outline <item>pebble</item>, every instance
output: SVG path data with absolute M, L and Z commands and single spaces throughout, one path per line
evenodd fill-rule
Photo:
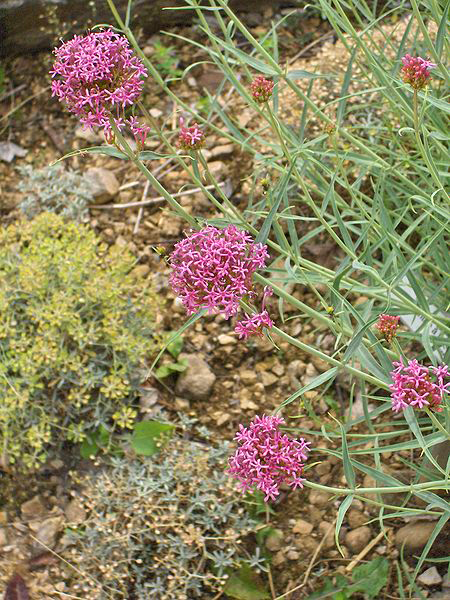
M 58 534 L 63 528 L 63 518 L 60 516 L 56 517 L 52 517 L 42 522 L 36 532 L 36 538 L 43 544 L 51 548 L 55 546 L 56 542 L 56 538 Z
M 433 566 L 424 571 L 421 575 L 418 576 L 417 581 L 427 586 L 431 586 L 438 585 L 442 582 L 442 578 L 435 566 Z
M 226 144 L 224 145 L 220 145 L 215 147 L 211 149 L 210 154 L 211 158 L 214 159 L 222 158 L 223 157 L 232 154 L 234 150 L 234 145 L 232 144 Z
M 218 337 L 218 341 L 220 345 L 234 345 L 238 342 L 237 341 L 236 337 L 230 335 L 224 334 L 220 334 Z
M 298 533 L 303 535 L 307 535 L 311 533 L 314 527 L 312 524 L 302 519 L 295 520 L 295 524 L 292 531 L 295 533 Z
M 103 167 L 92 167 L 87 169 L 84 175 L 85 179 L 89 185 L 94 198 L 94 203 L 100 204 L 109 200 L 115 196 L 119 191 L 119 183 L 114 173 L 111 171 Z
M 39 518 L 43 516 L 47 513 L 47 509 L 40 495 L 36 495 L 31 499 L 27 501 L 21 505 L 21 513 L 24 519 L 34 519 Z
M 267 371 L 263 371 L 261 375 L 261 380 L 264 386 L 264 387 L 268 387 L 274 384 L 278 381 L 279 377 L 278 377 L 272 373 Z
M 357 510 L 352 509 L 346 514 L 346 519 L 349 525 L 353 530 L 362 526 L 367 522 L 367 518 L 364 514 Z
M 322 536 L 324 536 L 324 548 L 330 548 L 335 545 L 334 532 L 334 527 L 330 527 L 330 523 L 326 521 L 322 521 L 319 525 L 319 530 Z
M 345 544 L 351 551 L 355 553 L 359 553 L 369 542 L 371 538 L 371 529 L 367 526 L 362 526 L 350 531 L 349 531 L 345 537 Z
M 81 523 L 85 520 L 86 516 L 86 512 L 78 499 L 75 498 L 69 502 L 65 510 L 65 515 L 69 523 L 73 523 L 77 524 Z
M 284 534 L 282 530 L 278 529 L 274 529 L 265 539 L 265 545 L 267 549 L 273 552 L 277 551 L 281 549 L 283 540 L 284 538 Z
M 429 539 L 437 523 L 428 521 L 420 521 L 418 522 L 412 522 L 402 527 L 396 532 L 395 541 L 397 548 L 401 548 L 404 545 L 405 550 L 409 552 L 419 551 L 423 548 Z
M 181 353 L 179 358 L 187 360 L 187 369 L 179 375 L 176 386 L 176 391 L 177 395 L 193 400 L 202 400 L 206 399 L 210 396 L 216 377 L 204 359 L 195 354 L 191 354 Z
M 245 384 L 252 384 L 256 382 L 257 380 L 257 374 L 252 370 L 248 370 L 246 369 L 239 372 L 239 376 L 241 381 Z
M 309 500 L 311 504 L 321 507 L 323 507 L 327 505 L 330 499 L 330 494 L 320 490 L 311 490 L 309 497 Z
M 300 557 L 300 553 L 295 550 L 289 550 L 286 555 L 289 560 L 298 560 Z

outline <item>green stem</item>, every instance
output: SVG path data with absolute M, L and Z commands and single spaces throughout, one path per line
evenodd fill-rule
M 389 390 L 389 385 L 383 381 L 377 378 L 351 366 L 347 364 L 342 364 L 339 360 L 335 359 L 320 351 L 294 338 L 277 327 L 275 326 L 270 329 L 292 345 L 297 347 L 307 353 L 315 356 L 331 365 L 342 369 L 374 385 L 379 388 Z
M 413 98 L 413 115 L 415 135 L 416 139 L 420 152 L 436 185 L 438 186 L 439 190 L 443 190 L 443 186 L 439 179 L 434 166 L 429 159 L 428 155 L 423 144 L 420 131 L 419 115 L 418 94 L 417 89 L 414 89 Z
M 393 493 L 403 493 L 407 492 L 411 493 L 423 491 L 440 490 L 449 490 L 450 488 L 449 484 L 442 480 L 402 486 L 363 488 L 357 488 L 353 489 L 347 488 L 340 488 L 330 487 L 305 480 L 304 482 L 304 486 L 337 495 L 352 495 L 356 493 L 361 494 L 374 493 L 372 494 Z

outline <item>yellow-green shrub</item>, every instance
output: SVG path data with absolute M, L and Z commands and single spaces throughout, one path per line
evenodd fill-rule
M 156 298 L 148 284 L 137 280 L 131 272 L 136 260 L 122 248 L 106 246 L 88 226 L 66 222 L 56 214 L 44 213 L 32 221 L 23 221 L 0 231 L 0 451 L 8 462 L 31 468 L 46 459 L 48 448 L 65 440 L 82 441 L 89 431 L 109 422 L 121 425 L 130 418 L 129 406 L 135 400 L 138 381 L 136 373 L 139 365 L 155 348 L 154 329 Z

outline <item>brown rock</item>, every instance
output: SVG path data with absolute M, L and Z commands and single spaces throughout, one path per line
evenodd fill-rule
M 330 499 L 330 494 L 320 490 L 311 490 L 309 497 L 310 503 L 319 507 L 323 507 L 327 505 Z
M 400 548 L 404 545 L 405 550 L 409 552 L 414 552 L 423 549 L 434 529 L 436 524 L 435 522 L 425 521 L 420 521 L 418 522 L 412 522 L 402 527 L 396 532 L 395 539 L 395 543 L 398 548 Z
M 348 523 L 351 528 L 354 529 L 358 528 L 362 526 L 367 522 L 367 518 L 364 514 L 357 510 L 352 509 L 347 513 L 346 518 Z
M 36 533 L 36 538 L 43 544 L 51 548 L 55 546 L 56 542 L 56 538 L 58 534 L 63 528 L 63 517 L 60 516 L 47 519 L 41 523 Z
M 81 523 L 85 520 L 86 516 L 86 512 L 78 499 L 75 498 L 70 501 L 65 510 L 65 515 L 69 523 L 74 523 L 76 524 Z
M 273 552 L 277 551 L 281 549 L 284 536 L 283 530 L 278 529 L 274 529 L 267 537 L 265 541 L 265 545 L 267 549 Z
M 111 171 L 102 167 L 92 167 L 86 170 L 84 177 L 90 187 L 96 204 L 100 204 L 107 201 L 116 195 L 119 191 L 119 183 L 114 173 Z
M 330 523 L 326 521 L 322 521 L 319 525 L 319 530 L 323 537 L 324 536 L 324 548 L 330 548 L 335 545 L 334 534 L 334 527 L 330 527 Z
M 350 531 L 349 531 L 345 537 L 345 544 L 351 551 L 355 553 L 359 553 L 369 542 L 371 538 L 371 529 L 367 526 L 362 526 Z
M 44 516 L 48 511 L 40 495 L 36 495 L 31 499 L 27 501 L 21 505 L 21 512 L 24 519 L 36 519 Z
M 256 382 L 257 380 L 257 375 L 254 371 L 245 369 L 245 370 L 240 371 L 239 376 L 241 380 L 244 384 L 252 384 Z
M 261 379 L 264 386 L 265 387 L 269 387 L 277 382 L 279 378 L 271 372 L 265 371 L 261 373 Z
M 179 359 L 187 359 L 187 369 L 179 375 L 176 387 L 176 391 L 177 395 L 194 400 L 203 400 L 208 398 L 210 394 L 216 378 L 215 374 L 211 370 L 206 362 L 198 355 L 181 353 Z
M 312 524 L 302 519 L 301 519 L 296 520 L 296 521 L 292 531 L 295 533 L 298 533 L 303 535 L 307 535 L 311 533 L 314 527 Z

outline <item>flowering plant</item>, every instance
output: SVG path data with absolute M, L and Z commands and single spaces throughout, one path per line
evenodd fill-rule
M 181 299 L 193 323 L 201 310 L 230 317 L 255 296 L 255 285 L 269 286 L 278 300 L 279 324 L 265 308 L 238 321 L 235 331 L 241 339 L 268 329 L 275 343 L 319 361 L 321 372 L 301 382 L 279 408 L 301 401 L 297 412 L 315 417 L 306 427 L 300 418 L 295 422 L 295 432 L 315 442 L 297 441 L 281 434 L 279 416 L 258 417 L 248 428 L 241 427 L 236 440 L 239 446 L 230 462 L 230 472 L 244 487 L 264 490 L 267 501 L 276 498 L 281 484 L 323 490 L 341 499 L 336 518 L 336 537 L 354 498 L 376 509 L 380 523 L 392 518 L 414 518 L 418 513 L 438 519 L 432 538 L 437 537 L 450 513 L 442 494 L 448 490 L 448 467 L 437 456 L 449 437 L 449 411 L 445 367 L 426 367 L 448 361 L 448 350 L 446 224 L 448 220 L 448 198 L 444 190 L 444 176 L 448 158 L 444 112 L 449 109 L 440 81 L 426 94 L 419 93 L 429 81 L 432 68 L 448 84 L 449 76 L 442 63 L 442 29 L 437 25 L 434 44 L 425 23 L 446 20 L 436 2 L 420 11 L 412 0 L 413 17 L 397 39 L 389 27 L 388 11 L 369 21 L 366 3 L 353 3 L 351 8 L 341 1 L 316 0 L 316 4 L 334 28 L 338 46 L 332 55 L 346 57 L 336 78 L 324 57 L 313 72 L 285 63 L 277 47 L 272 51 L 249 31 L 224 0 L 211 0 L 206 8 L 197 0 L 188 2 L 199 21 L 209 59 L 223 74 L 224 81 L 207 116 L 175 94 L 149 59 L 143 55 L 126 20 L 122 20 L 112 0 L 107 0 L 119 27 L 142 60 L 149 76 L 194 124 L 188 128 L 182 119 L 177 148 L 153 120 L 152 127 L 173 160 L 219 212 L 206 224 L 179 205 L 120 135 L 121 123 L 110 122 L 119 148 L 192 229 L 187 236 L 176 244 L 170 259 L 172 288 Z M 252 159 L 253 177 L 231 200 L 208 166 L 204 128 L 225 137 Z M 314 471 L 303 479 L 304 459 L 317 452 L 341 459 L 345 480 L 337 488 L 315 482 Z M 315 414 L 319 399 L 340 375 L 343 411 L 334 411 L 333 419 Z M 388 456 L 406 451 L 414 456 L 408 463 L 411 481 L 406 483 L 392 470 Z M 424 50 L 436 63 L 406 54 L 400 75 L 413 89 L 413 94 L 399 81 L 399 56 L 408 41 Z M 253 111 L 255 119 L 243 126 L 237 111 L 227 111 L 220 95 L 226 90 L 240 106 Z M 325 99 L 313 84 L 320 78 L 332 83 L 337 98 Z M 397 503 L 394 512 L 385 511 L 384 494 L 406 494 L 408 499 Z M 383 344 L 371 328 L 378 320 L 377 330 L 391 343 L 402 320 L 402 335 L 392 344 Z M 260 73 L 249 87 L 243 84 L 238 64 L 247 78 L 252 70 Z M 430 548 L 427 544 L 417 564 L 413 581 Z M 243 37 L 251 52 L 243 53 L 240 47 Z M 358 393 L 359 413 L 353 407 L 355 389 Z M 311 332 L 306 336 L 297 335 L 306 324 Z M 380 314 L 387 306 L 396 316 Z M 375 483 L 360 487 L 367 476 Z M 356 32 L 355 23 L 365 25 Z

